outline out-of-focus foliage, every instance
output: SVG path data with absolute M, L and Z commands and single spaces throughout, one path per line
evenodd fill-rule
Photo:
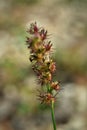
M 28 69 L 24 67 L 19 66 L 15 63 L 13 63 L 15 62 L 10 60 L 10 59 L 5 59 L 4 61 L 0 63 L 0 68 L 4 73 L 7 78 L 5 80 L 7 81 L 6 84 L 11 83 L 15 84 L 14 83 L 16 84 L 20 81 L 24 80 L 29 74 L 28 73 Z
M 34 4 L 37 2 L 39 1 L 37 0 L 11 0 L 12 4 L 14 5 L 21 4 L 19 5 L 27 4 L 25 5 L 29 4 L 27 5 Z

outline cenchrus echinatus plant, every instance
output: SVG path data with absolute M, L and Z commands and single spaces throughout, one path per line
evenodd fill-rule
M 56 126 L 54 114 L 54 104 L 56 100 L 56 96 L 60 89 L 59 83 L 57 81 L 53 81 L 53 77 L 54 73 L 56 70 L 56 64 L 53 60 L 52 55 L 52 45 L 51 41 L 48 40 L 49 35 L 48 34 L 47 30 L 43 29 L 45 28 L 39 27 L 38 26 L 36 22 L 35 23 L 31 23 L 29 29 L 27 30 L 28 36 L 26 41 L 28 49 L 30 50 L 30 56 L 29 58 L 32 64 L 32 68 L 35 73 L 37 77 L 38 83 L 41 87 L 41 91 L 39 91 L 38 99 L 40 100 L 41 104 L 47 105 L 49 106 L 51 110 L 52 120 L 54 130 L 56 130 Z

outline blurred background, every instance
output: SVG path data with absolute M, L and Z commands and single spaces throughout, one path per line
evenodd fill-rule
M 27 48 L 25 43 L 27 34 L 26 31 L 32 21 L 35 22 L 35 21 L 41 26 L 47 29 L 50 35 L 50 39 L 52 40 L 54 53 L 53 56 L 57 64 L 57 70 L 55 78 L 57 80 L 60 82 L 61 90 L 57 97 L 57 101 L 55 107 L 55 113 L 57 126 L 57 130 L 87 130 L 87 70 L 87 0 L 0 0 L 0 130 L 53 130 L 51 120 L 50 110 L 47 107 L 41 106 L 36 96 L 37 94 L 37 90 L 41 87 L 36 83 L 36 78 L 34 74 L 31 69 L 31 65 L 29 59 L 29 51 Z

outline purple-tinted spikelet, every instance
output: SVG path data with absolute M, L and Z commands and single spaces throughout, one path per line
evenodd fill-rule
M 55 62 L 53 60 L 51 56 L 52 45 L 51 41 L 49 41 L 47 40 L 48 34 L 47 30 L 46 30 L 43 28 L 39 28 L 36 23 L 35 21 L 35 23 L 31 23 L 30 26 L 30 27 L 27 32 L 29 33 L 29 38 L 28 36 L 26 41 L 27 45 L 29 50 L 30 48 L 30 56 L 29 58 L 32 63 L 32 68 L 36 75 L 37 75 L 38 83 L 42 86 L 48 88 L 44 91 L 43 89 L 43 92 L 40 92 L 39 97 L 39 99 L 41 100 L 41 104 L 42 103 L 50 104 L 53 101 L 55 101 L 55 93 L 57 93 L 60 89 L 59 85 L 57 81 L 52 81 L 53 73 L 55 72 L 56 68 Z

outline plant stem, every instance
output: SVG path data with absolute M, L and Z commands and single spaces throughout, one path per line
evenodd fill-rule
M 52 101 L 51 104 L 51 113 L 53 126 L 54 130 L 56 130 L 56 125 L 54 113 L 54 101 Z

